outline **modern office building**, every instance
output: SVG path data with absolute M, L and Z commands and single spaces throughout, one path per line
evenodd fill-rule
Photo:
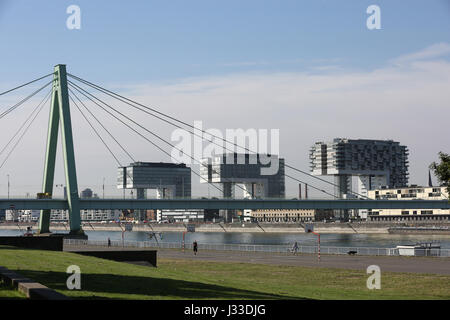
M 393 188 L 405 187 L 408 182 L 408 148 L 399 143 L 391 140 L 375 140 L 357 139 L 357 140 L 337 138 L 330 142 L 317 142 L 310 148 L 310 159 L 311 171 L 313 175 L 322 176 L 333 176 L 334 180 L 335 188 L 334 192 L 336 197 L 341 198 L 367 197 L 370 190 L 387 186 Z M 359 210 L 359 215 L 364 217 L 367 213 L 367 210 Z M 356 180 L 356 187 L 353 189 L 353 180 Z M 348 215 L 348 212 L 340 212 L 340 214 Z M 340 217 L 345 219 L 348 217 Z
M 204 158 L 200 167 L 200 183 L 214 183 L 221 184 L 224 198 L 235 198 L 235 193 L 237 184 L 243 192 L 243 198 L 253 199 L 260 198 L 285 198 L 285 189 L 284 160 L 275 155 L 257 154 L 228 153 L 211 158 Z M 231 222 L 237 213 L 236 210 L 221 210 L 220 214 L 226 222 Z
M 98 210 L 80 210 L 80 216 L 82 221 L 96 222 L 107 221 L 113 221 L 118 220 L 122 212 L 119 210 L 102 210 L 96 209 Z M 50 219 L 51 222 L 64 222 L 69 221 L 69 214 L 67 210 L 51 210 L 51 214 Z
M 5 210 L 5 220 L 8 221 L 19 222 L 20 220 L 21 211 L 19 210 Z
M 80 194 L 80 198 L 90 198 L 94 197 L 94 193 L 93 192 L 90 188 L 85 188 L 87 189 L 82 190 Z
M 81 210 L 80 214 L 82 221 L 90 221 L 94 222 L 101 221 L 110 221 L 117 220 L 121 214 L 121 210 L 102 210 L 96 209 L 98 210 Z M 89 188 L 85 188 L 87 189 L 82 190 L 80 194 L 80 199 L 99 199 L 98 195 L 92 191 L 93 190 Z M 59 215 L 55 215 L 55 219 L 56 217 Z
M 21 210 L 18 216 L 18 220 L 21 222 L 35 222 L 39 221 L 40 215 L 40 210 Z
M 135 162 L 126 167 L 119 167 L 118 172 L 118 183 L 117 187 L 120 189 L 136 189 L 136 199 L 146 199 L 147 189 L 156 189 L 158 198 L 174 198 L 191 197 L 191 169 L 184 164 L 179 164 L 156 162 Z
M 274 155 L 270 156 L 271 162 L 268 164 L 262 164 L 266 162 L 261 159 L 263 155 L 254 155 L 233 153 L 235 154 L 225 154 L 210 158 L 202 159 L 202 164 L 200 167 L 201 183 L 218 183 L 222 185 L 223 193 L 224 198 L 235 198 L 235 186 L 240 185 L 243 190 L 243 198 L 284 198 L 285 192 L 284 159 L 281 159 Z
M 368 211 L 368 221 L 392 221 L 396 220 L 407 221 L 433 221 L 450 220 L 450 210 L 438 209 L 382 209 L 372 210 L 374 209 Z M 421 199 L 426 200 L 443 200 L 448 199 L 448 193 L 445 187 L 424 187 L 414 185 L 404 188 L 382 188 L 368 191 L 369 198 L 374 199 L 401 200 Z
M 118 172 L 118 189 L 136 189 L 136 199 L 147 199 L 147 189 L 156 189 L 157 194 L 157 198 L 191 198 L 191 169 L 184 164 L 179 164 L 156 162 L 135 162 L 126 167 L 119 167 Z M 143 221 L 146 214 L 145 210 L 136 210 L 137 215 L 135 218 Z

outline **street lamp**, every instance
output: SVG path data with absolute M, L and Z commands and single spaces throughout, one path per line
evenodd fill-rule
M 11 175 L 7 174 L 8 180 L 8 185 L 7 183 L 8 189 L 8 197 L 7 197 L 9 200 L 10 196 L 10 176 Z
M 318 260 L 320 263 L 320 234 L 313 231 L 308 231 L 311 233 L 317 236 L 318 238 Z

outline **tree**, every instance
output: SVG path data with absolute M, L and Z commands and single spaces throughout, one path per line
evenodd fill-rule
M 450 155 L 442 152 L 439 152 L 440 163 L 433 162 L 430 166 L 430 168 L 438 179 L 441 185 L 446 186 L 449 197 L 450 199 Z

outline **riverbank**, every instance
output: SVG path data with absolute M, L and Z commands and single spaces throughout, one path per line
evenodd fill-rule
M 113 261 L 64 252 L 0 248 L 0 260 L 2 265 L 10 270 L 15 271 L 69 297 L 76 299 L 153 299 L 157 300 L 192 299 L 258 300 L 273 299 L 277 300 L 294 299 L 382 299 L 386 300 L 407 299 L 449 299 L 449 288 L 448 261 L 443 259 L 425 258 L 405 258 L 327 257 L 323 257 L 319 263 L 314 255 L 295 256 L 291 255 L 269 256 L 258 253 L 242 255 L 234 253 L 221 253 L 200 251 L 196 256 L 190 253 L 162 250 L 158 263 L 158 268 Z M 366 269 L 371 264 L 379 265 L 382 271 L 382 290 L 369 290 L 366 285 L 368 275 Z M 67 269 L 68 265 L 78 265 L 82 271 L 81 290 L 68 290 L 67 285 Z
M 450 235 L 450 223 L 422 223 L 418 224 L 404 223 L 379 223 L 367 222 L 345 223 L 330 223 L 316 222 L 314 225 L 314 231 L 323 234 L 388 234 L 392 233 L 413 234 L 442 235 Z M 305 233 L 305 228 L 303 223 L 288 223 L 284 224 L 276 223 L 247 223 L 213 223 L 195 224 L 195 232 L 219 232 L 257 233 Z M 133 224 L 133 231 L 152 232 L 183 232 L 187 231 L 187 224 L 181 223 L 165 223 L 161 224 L 154 223 L 150 224 Z M 119 224 L 110 222 L 112 223 L 83 223 L 83 229 L 87 231 L 123 231 Z M 18 230 L 25 231 L 29 225 L 34 231 L 38 227 L 36 223 L 0 223 L 0 230 Z M 68 231 L 69 227 L 67 223 L 53 223 L 50 230 L 59 231 Z

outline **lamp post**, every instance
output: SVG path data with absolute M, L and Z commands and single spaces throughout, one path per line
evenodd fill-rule
M 317 236 L 318 238 L 318 262 L 320 262 L 320 234 L 315 232 L 311 229 L 308 228 L 307 232 L 310 233 L 311 233 Z
M 8 193 L 7 199 L 8 198 L 9 200 L 10 196 L 10 176 L 11 175 L 7 174 L 8 181 L 7 185 L 8 189 L 7 193 Z
M 318 260 L 320 263 L 320 234 L 313 231 L 310 232 L 314 234 L 318 237 Z

